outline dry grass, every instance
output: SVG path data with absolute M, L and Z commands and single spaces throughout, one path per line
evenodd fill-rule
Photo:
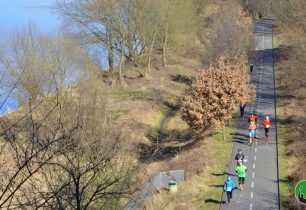
M 304 110 L 306 109 L 306 103 L 305 99 L 306 95 L 306 88 L 305 83 L 306 77 L 305 70 L 306 58 L 305 60 L 306 53 L 302 43 L 306 43 L 305 34 L 299 28 L 295 28 L 292 25 L 292 29 L 277 27 L 274 40 L 275 54 L 276 83 L 277 87 L 277 104 L 278 118 L 279 157 L 280 188 L 281 198 L 281 202 L 284 209 L 297 208 L 297 204 L 293 194 L 295 184 L 300 180 L 306 179 L 306 149 L 305 140 L 306 114 Z
M 188 60 L 184 57 L 182 64 L 169 65 L 167 69 L 152 70 L 150 79 L 143 78 L 139 79 L 135 82 L 127 81 L 127 86 L 121 89 L 109 90 L 107 94 L 110 109 L 115 117 L 116 123 L 120 123 L 128 129 L 135 140 L 128 142 L 134 146 L 139 159 L 139 163 L 143 166 L 143 179 L 138 182 L 145 183 L 148 178 L 151 178 L 161 171 L 166 171 L 180 169 L 186 170 L 186 182 L 179 186 L 179 193 L 175 194 L 169 195 L 168 191 L 161 190 L 146 202 L 146 209 L 217 209 L 219 204 L 210 201 L 220 201 L 221 197 L 222 189 L 211 185 L 218 185 L 223 184 L 225 176 L 214 176 L 211 174 L 222 174 L 227 168 L 229 154 L 231 144 L 230 140 L 233 127 L 228 130 L 227 137 L 228 141 L 224 144 L 221 133 L 216 133 L 204 140 L 203 137 L 197 135 L 190 131 L 186 123 L 181 119 L 180 110 L 180 101 L 188 89 L 192 79 L 198 74 L 197 66 L 202 65 L 193 59 Z
M 203 141 L 199 142 L 196 148 L 189 152 L 182 152 L 177 158 L 173 158 L 169 163 L 176 166 L 176 162 L 181 163 L 177 166 L 181 165 L 187 169 L 187 175 L 186 182 L 178 185 L 178 191 L 176 194 L 172 194 L 165 190 L 161 190 L 155 193 L 155 195 L 146 202 L 146 209 L 152 210 L 159 209 L 175 210 L 196 209 L 205 209 L 211 210 L 219 208 L 222 192 L 222 187 L 220 187 L 223 183 L 225 179 L 225 173 L 228 167 L 228 160 L 231 150 L 231 133 L 234 131 L 235 123 L 231 123 L 231 126 L 227 128 L 226 141 L 224 142 L 221 132 L 217 132 Z M 231 121 L 234 122 L 235 118 Z

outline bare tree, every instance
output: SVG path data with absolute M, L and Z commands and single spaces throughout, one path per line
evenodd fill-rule
M 37 101 L 29 106 L 28 114 L 24 115 L 17 123 L 15 114 L 1 119 L 2 132 L 1 155 L 1 162 L 0 171 L 1 175 L 0 186 L 2 190 L 0 194 L 0 207 L 25 209 L 29 208 L 62 209 L 70 208 L 75 209 L 108 209 L 121 206 L 121 199 L 131 193 L 130 189 L 133 177 L 134 165 L 133 156 L 129 155 L 123 141 L 127 137 L 121 131 L 111 125 L 107 116 L 106 103 L 105 99 L 98 93 L 96 88 L 86 89 L 82 88 L 81 92 L 74 92 L 67 90 L 62 94 L 55 94 L 41 101 Z
M 190 1 L 168 0 L 156 0 L 151 3 L 150 9 L 153 10 L 156 15 L 157 19 L 156 24 L 157 22 L 157 43 L 162 52 L 162 63 L 165 68 L 167 65 L 167 59 L 170 48 L 176 46 L 180 42 L 182 42 L 182 35 L 186 34 L 191 31 L 195 28 L 194 21 L 196 19 L 197 5 L 197 1 Z
M 53 37 L 40 33 L 31 24 L 25 29 L 16 31 L 7 42 L 4 48 L 3 54 L 0 59 L 1 66 L 5 69 L 7 77 L 8 86 L 12 86 L 16 83 L 16 89 L 14 92 L 20 100 L 26 101 L 28 100 L 32 101 L 45 96 L 76 81 L 80 77 L 84 76 L 83 66 L 87 58 L 85 53 L 69 38 L 60 35 Z
M 121 69 L 123 60 L 134 65 L 139 65 L 139 60 L 145 48 L 145 43 L 141 39 L 140 31 L 143 26 L 144 8 L 146 1 L 142 0 L 123 1 L 113 0 L 102 0 L 98 1 L 86 0 L 69 1 L 65 0 L 57 0 L 56 10 L 64 16 L 72 27 L 71 31 L 81 39 L 83 44 L 99 45 L 107 48 L 108 52 L 109 67 L 110 73 L 114 68 L 114 62 L 116 55 L 119 57 L 118 66 L 119 64 L 119 75 Z M 124 59 L 120 56 L 123 55 Z
M 246 11 L 253 17 L 257 18 L 271 15 L 273 4 L 273 3 L 278 4 L 280 3 L 280 1 L 270 0 L 241 0 L 241 3 L 245 10 Z
M 56 131 L 61 124 L 60 133 L 64 134 L 73 128 L 76 128 L 72 135 L 66 135 L 65 142 L 58 150 L 57 156 L 46 163 L 44 168 L 38 172 L 39 179 L 32 183 L 32 193 L 38 195 L 36 204 L 37 208 L 60 209 L 108 209 L 120 204 L 120 199 L 124 196 L 129 195 L 132 175 L 132 168 L 131 159 L 125 154 L 123 142 L 124 136 L 118 129 L 110 125 L 106 116 L 105 103 L 103 98 L 94 92 L 90 93 L 83 91 L 76 101 L 71 97 L 67 97 L 58 112 L 54 112 L 48 120 L 48 129 Z M 44 186 L 44 188 L 40 188 L 36 186 Z M 43 129 L 41 132 L 46 133 Z
M 48 116 L 58 105 L 58 103 L 54 103 L 49 107 L 52 109 L 46 109 L 46 114 L 39 117 L 39 120 L 34 120 L 35 117 L 33 113 L 34 108 L 30 109 L 18 117 L 14 118 L 8 116 L 0 119 L 1 125 L 1 165 L 0 172 L 2 178 L 0 182 L 1 191 L 0 196 L 0 207 L 9 209 L 12 208 L 18 208 L 19 205 L 24 204 L 24 197 L 21 196 L 22 192 L 26 190 L 29 182 L 47 162 L 53 158 L 57 152 L 56 148 L 64 140 L 63 135 L 61 135 L 56 132 L 50 134 L 48 139 L 41 139 L 37 132 L 42 126 Z M 42 104 L 42 100 L 34 106 L 36 108 Z M 73 131 L 71 129 L 66 135 Z
M 90 60 L 69 38 L 61 37 L 52 37 L 34 32 L 31 28 L 18 33 L 13 38 L 11 43 L 2 51 L 1 64 L 3 75 L 7 74 L 15 78 L 15 82 L 5 86 L 8 90 L 8 97 L 10 97 L 16 88 L 20 93 L 25 94 L 24 101 L 29 103 L 23 103 L 18 111 L 9 115 L 0 117 L 0 130 L 1 134 L 0 155 L 0 208 L 9 209 L 27 209 L 32 208 L 59 209 L 72 208 L 76 209 L 105 208 L 113 208 L 120 205 L 121 199 L 129 194 L 129 189 L 132 177 L 132 158 L 125 150 L 122 143 L 124 134 L 112 126 L 106 114 L 106 102 L 96 87 L 85 88 L 74 85 L 75 89 L 65 88 L 66 84 L 72 82 L 74 78 L 78 79 L 78 85 L 82 84 L 76 75 L 83 68 L 95 69 Z M 34 84 L 35 89 L 27 88 Z M 84 76 L 91 76 L 87 72 Z
M 226 55 L 227 59 L 237 60 L 234 58 L 244 56 L 244 54 L 247 54 L 250 49 L 251 40 L 252 36 L 251 23 L 251 19 L 246 17 L 245 13 L 239 9 L 232 9 L 227 12 L 223 12 L 220 19 L 216 20 L 212 28 L 212 33 L 210 37 L 209 48 L 208 48 L 204 62 L 209 62 L 214 61 L 222 55 Z
M 164 1 L 160 0 L 132 0 L 128 1 L 110 0 L 100 0 L 96 1 L 90 0 L 79 0 L 75 1 L 61 0 L 57 0 L 57 11 L 64 16 L 72 27 L 73 33 L 83 40 L 83 43 L 98 44 L 107 48 L 109 60 L 113 60 L 111 56 L 116 55 L 120 82 L 121 80 L 121 73 L 123 64 L 131 66 L 133 70 L 137 70 L 143 63 L 143 58 L 148 57 L 149 67 L 150 69 L 153 49 L 159 49 L 161 52 L 163 65 L 167 66 L 167 60 L 168 52 L 178 44 L 183 41 L 181 37 L 191 31 L 196 29 L 197 25 L 195 25 L 196 13 L 198 6 L 196 0 L 189 1 L 169 0 Z M 143 72 L 137 71 L 143 76 Z

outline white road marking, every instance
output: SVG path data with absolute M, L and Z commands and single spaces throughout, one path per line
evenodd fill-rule
M 257 148 L 255 148 L 255 154 L 257 152 Z
M 253 192 L 251 192 L 250 198 L 253 199 Z
M 256 177 L 255 176 L 255 172 L 252 172 L 252 178 Z
M 238 203 L 240 203 L 240 200 L 242 196 L 242 194 L 240 194 L 238 199 L 237 202 Z
M 253 204 L 250 204 L 250 210 L 254 209 L 253 208 Z
M 252 182 L 251 185 L 252 189 L 254 186 L 254 182 Z
M 254 157 L 254 161 L 256 161 L 256 154 Z M 256 141 L 256 143 L 257 143 L 257 142 Z
M 255 169 L 255 164 L 253 164 L 253 169 Z

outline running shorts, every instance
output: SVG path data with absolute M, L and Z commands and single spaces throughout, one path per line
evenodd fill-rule
M 249 133 L 249 137 L 251 138 L 255 138 L 256 134 L 256 131 L 254 130 L 250 130 Z
M 232 199 L 232 191 L 226 191 L 227 195 L 228 198 L 231 199 Z
M 238 177 L 239 186 L 240 184 L 244 184 L 245 180 L 245 177 Z

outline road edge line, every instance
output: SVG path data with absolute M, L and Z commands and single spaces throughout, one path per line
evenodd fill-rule
M 277 115 L 276 90 L 275 84 L 276 84 L 275 70 L 274 53 L 274 19 L 272 19 L 272 24 L 271 28 L 272 36 L 272 60 L 273 74 L 274 98 L 275 123 L 275 132 L 276 150 L 277 168 L 277 179 L 278 197 L 278 203 L 279 209 L 281 209 L 280 196 L 279 176 L 279 156 L 278 139 L 278 135 L 277 119 Z

